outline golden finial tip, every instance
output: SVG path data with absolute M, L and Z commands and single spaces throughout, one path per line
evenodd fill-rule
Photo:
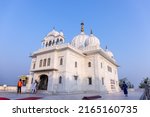
M 84 32 L 84 24 L 85 23 L 81 22 L 81 32 Z

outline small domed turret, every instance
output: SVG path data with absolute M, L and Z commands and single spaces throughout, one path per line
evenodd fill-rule
M 114 58 L 113 53 L 111 51 L 107 51 L 107 54 L 112 58 Z
M 114 57 L 113 53 L 109 50 L 108 49 L 106 45 L 106 50 L 105 51 L 107 55 L 111 58 L 115 58 Z
M 86 39 L 85 44 L 87 46 L 94 46 L 99 47 L 100 46 L 100 42 L 98 38 L 93 34 L 92 29 L 91 32 L 90 36 Z
M 64 36 L 63 32 L 58 33 L 62 36 Z
M 56 31 L 53 27 L 53 30 L 47 34 L 47 35 L 44 39 L 42 43 L 43 43 L 44 47 L 47 47 L 57 45 L 63 43 L 64 43 L 64 36 L 63 32 L 60 32 Z
M 53 28 L 53 30 L 50 32 L 49 32 L 47 36 L 56 36 L 54 37 L 59 36 L 59 32 L 55 30 L 55 28 Z

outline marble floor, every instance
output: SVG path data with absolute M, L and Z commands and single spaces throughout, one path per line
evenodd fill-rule
M 83 100 L 81 99 L 85 96 L 92 96 L 99 95 L 103 97 L 101 98 L 96 99 L 99 100 L 139 100 L 141 95 L 142 95 L 143 91 L 144 90 L 135 90 L 133 91 L 129 91 L 129 93 L 128 97 L 125 97 L 123 93 L 124 92 L 112 93 L 114 94 L 110 93 L 84 93 L 68 94 L 55 94 L 51 95 L 53 94 L 43 93 L 38 93 L 34 94 L 26 93 L 18 94 L 14 92 L 12 92 L 0 91 L 0 97 L 4 97 L 8 98 L 12 100 L 24 98 L 31 97 L 43 97 L 39 100 Z

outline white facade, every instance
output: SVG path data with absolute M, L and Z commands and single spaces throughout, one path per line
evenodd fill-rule
M 67 43 L 63 43 L 65 42 L 63 32 L 58 32 L 54 29 L 46 36 L 42 42 L 42 48 L 32 53 L 31 69 L 30 70 L 33 80 L 37 80 L 39 83 L 39 90 L 43 90 L 47 91 L 51 93 L 64 93 L 87 92 L 115 92 L 119 90 L 118 79 L 117 65 L 112 53 L 113 52 L 111 52 L 107 50 L 103 50 L 100 46 L 100 41 L 92 32 L 92 30 L 89 36 L 85 34 L 84 29 L 84 25 L 85 24 L 81 23 L 81 33 L 73 38 L 71 44 Z

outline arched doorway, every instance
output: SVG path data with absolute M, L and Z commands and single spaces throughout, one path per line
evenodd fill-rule
M 48 76 L 46 75 L 41 75 L 40 78 L 39 82 L 39 86 L 38 89 L 41 90 L 47 90 L 48 82 Z

